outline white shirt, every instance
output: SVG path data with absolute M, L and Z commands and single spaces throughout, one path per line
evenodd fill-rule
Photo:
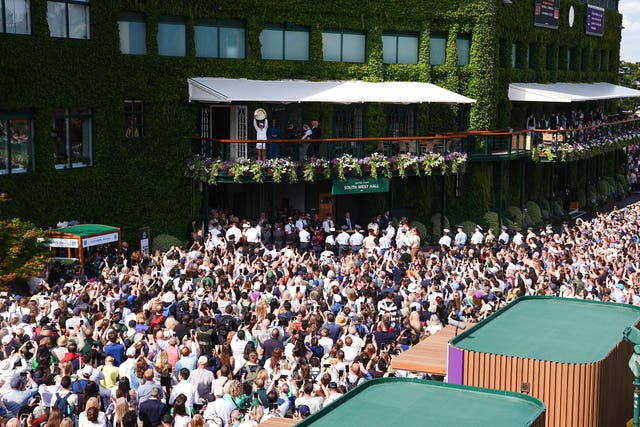
M 500 235 L 499 236 L 498 240 L 504 244 L 507 244 L 509 241 L 509 235 L 506 231 L 502 231 Z
M 329 233 L 331 232 L 330 229 L 333 228 L 334 228 L 334 224 L 333 220 L 329 219 L 323 221 L 323 229 L 325 233 Z
M 298 234 L 300 243 L 309 243 L 310 241 L 311 236 L 309 232 L 305 229 L 301 229 Z
M 364 237 L 361 232 L 356 232 L 351 235 L 349 241 L 352 246 L 361 246 L 364 239 Z
M 258 243 L 259 241 L 259 235 L 258 230 L 254 227 L 250 227 L 246 229 L 245 234 L 248 243 Z
M 348 245 L 350 239 L 349 234 L 344 231 L 341 231 L 336 238 L 336 242 L 340 245 Z
M 120 364 L 119 369 L 119 376 L 120 378 L 127 377 L 131 382 L 131 374 L 135 365 L 137 359 L 133 358 L 128 358 Z
M 184 380 L 179 381 L 171 391 L 169 402 L 172 406 L 175 400 L 178 395 L 183 394 L 185 395 L 187 399 L 185 405 L 188 408 L 193 406 L 195 401 L 196 395 L 197 390 L 196 385 L 192 384 Z
M 452 242 L 452 241 L 451 237 L 447 234 L 445 235 L 443 235 L 439 240 L 439 245 L 444 246 L 450 247 Z
M 263 125 L 262 127 L 258 126 L 258 124 L 255 118 L 254 118 L 253 122 L 255 130 L 256 130 L 256 140 L 267 140 L 267 128 L 268 128 L 265 124 L 266 120 L 260 121 Z
M 484 236 L 483 235 L 480 231 L 475 231 L 471 238 L 471 243 L 475 245 L 479 245 L 482 244 Z

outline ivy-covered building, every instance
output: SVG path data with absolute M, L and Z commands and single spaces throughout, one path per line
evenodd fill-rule
M 150 226 L 153 234 L 170 233 L 182 238 L 188 219 L 200 216 L 203 198 L 212 206 L 230 208 L 252 217 L 263 209 L 269 214 L 282 207 L 316 208 L 330 192 L 336 174 L 309 182 L 274 184 L 267 173 L 265 183 L 234 183 L 223 170 L 217 186 L 202 184 L 185 176 L 187 161 L 206 147 L 208 155 L 215 141 L 198 137 L 225 139 L 256 138 L 251 121 L 254 110 L 263 108 L 284 134 L 288 122 L 300 131 L 303 123 L 319 120 L 324 138 L 362 138 L 427 136 L 449 131 L 522 129 L 529 111 L 539 114 L 564 108 L 599 109 L 613 114 L 616 101 L 591 100 L 570 107 L 553 103 L 509 101 L 510 83 L 599 82 L 617 83 L 622 18 L 614 0 L 587 3 L 579 0 L 531 1 L 485 0 L 461 1 L 370 0 L 261 2 L 238 0 L 114 1 L 80 0 L 0 0 L 0 87 L 0 189 L 12 200 L 0 207 L 2 216 L 24 216 L 45 227 L 70 218 L 121 226 L 125 239 L 133 239 L 139 227 Z M 388 193 L 338 197 L 331 202 L 338 213 L 352 209 L 364 222 L 367 215 L 392 205 L 412 218 L 426 222 L 443 211 L 451 221 L 484 221 L 487 212 L 524 207 L 528 201 L 554 201 L 568 185 L 581 188 L 581 206 L 589 204 L 588 189 L 602 176 L 615 177 L 624 161 L 619 150 L 612 149 L 590 160 L 542 163 L 532 161 L 530 144 L 497 155 L 485 148 L 497 142 L 477 135 L 456 139 L 460 151 L 469 153 L 465 173 L 399 178 L 394 170 Z M 301 79 L 308 81 L 428 82 L 475 100 L 473 104 L 399 103 L 264 102 L 260 100 L 201 102 L 190 99 L 189 80 L 200 77 L 261 80 Z M 331 157 L 335 152 L 322 147 L 315 155 Z M 253 154 L 236 150 L 236 159 Z M 364 141 L 373 151 L 377 143 Z M 397 147 L 387 154 L 399 155 Z

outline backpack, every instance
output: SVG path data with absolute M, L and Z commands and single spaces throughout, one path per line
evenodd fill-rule
M 345 379 L 345 386 L 348 392 L 356 387 L 357 387 L 360 381 L 360 377 L 358 377 L 355 381 L 351 382 L 349 379 L 349 375 L 347 375 Z
M 165 307 L 163 305 L 163 317 L 167 318 L 171 316 L 172 315 L 171 311 L 175 306 L 175 302 L 174 302 L 169 305 Z
M 79 414 L 79 408 L 82 408 L 84 405 L 83 397 L 84 395 L 84 389 L 89 381 L 88 380 L 84 380 L 80 379 L 82 380 L 76 380 L 72 385 L 72 390 L 78 397 L 78 404 L 76 408 Z M 84 387 L 83 384 L 83 380 L 84 382 Z
M 215 414 L 211 414 L 207 419 L 205 422 L 205 427 L 224 427 L 224 423 L 221 417 L 220 417 Z
M 63 416 L 66 417 L 71 417 L 74 412 L 72 406 L 68 403 L 68 398 L 73 392 L 68 392 L 63 398 L 58 391 L 55 395 L 56 399 L 54 406 L 55 407 L 60 409 Z
M 241 375 L 244 376 L 244 382 L 250 387 L 252 387 L 255 380 L 261 367 L 258 365 L 244 365 L 241 369 Z
M 218 322 L 218 327 L 219 343 L 226 343 L 228 336 L 229 332 L 235 331 L 236 327 L 236 322 L 234 317 L 230 315 L 223 315 Z

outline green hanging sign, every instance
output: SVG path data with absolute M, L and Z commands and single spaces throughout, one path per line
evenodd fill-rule
M 385 177 L 377 178 L 366 177 L 368 178 L 351 178 L 344 180 L 334 179 L 332 185 L 332 195 L 338 195 L 359 194 L 372 193 L 389 192 L 390 179 Z

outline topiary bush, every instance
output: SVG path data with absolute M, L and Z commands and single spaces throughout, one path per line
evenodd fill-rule
M 529 217 L 531 220 L 531 224 L 542 224 L 543 220 L 542 219 L 542 213 L 540 207 L 536 202 L 532 201 L 528 201 L 526 204 L 527 213 Z
M 487 211 L 483 216 L 482 220 L 482 224 L 481 224 L 485 230 L 492 228 L 496 232 L 499 228 L 499 218 L 497 213 L 492 211 Z
M 551 214 L 554 216 L 558 218 L 562 218 L 565 214 L 565 213 L 562 206 L 562 202 L 558 199 L 554 199 L 551 208 Z
M 505 217 L 509 220 L 515 225 L 519 225 L 523 222 L 523 217 L 521 209 L 516 206 L 509 206 L 505 211 Z
M 437 213 L 432 215 L 431 220 L 431 224 L 433 233 L 432 235 L 435 241 L 442 235 L 441 220 L 441 213 Z M 444 219 L 445 228 L 451 229 L 449 220 L 446 216 Z
M 154 251 L 159 250 L 163 251 L 167 251 L 173 246 L 178 246 L 176 247 L 182 246 L 182 242 L 177 238 L 171 235 L 166 234 L 162 234 L 155 237 L 152 241 L 152 250 Z
M 462 225 L 465 233 L 467 234 L 467 235 L 469 239 L 474 232 L 475 232 L 476 223 L 471 221 L 464 221 L 459 225 Z

